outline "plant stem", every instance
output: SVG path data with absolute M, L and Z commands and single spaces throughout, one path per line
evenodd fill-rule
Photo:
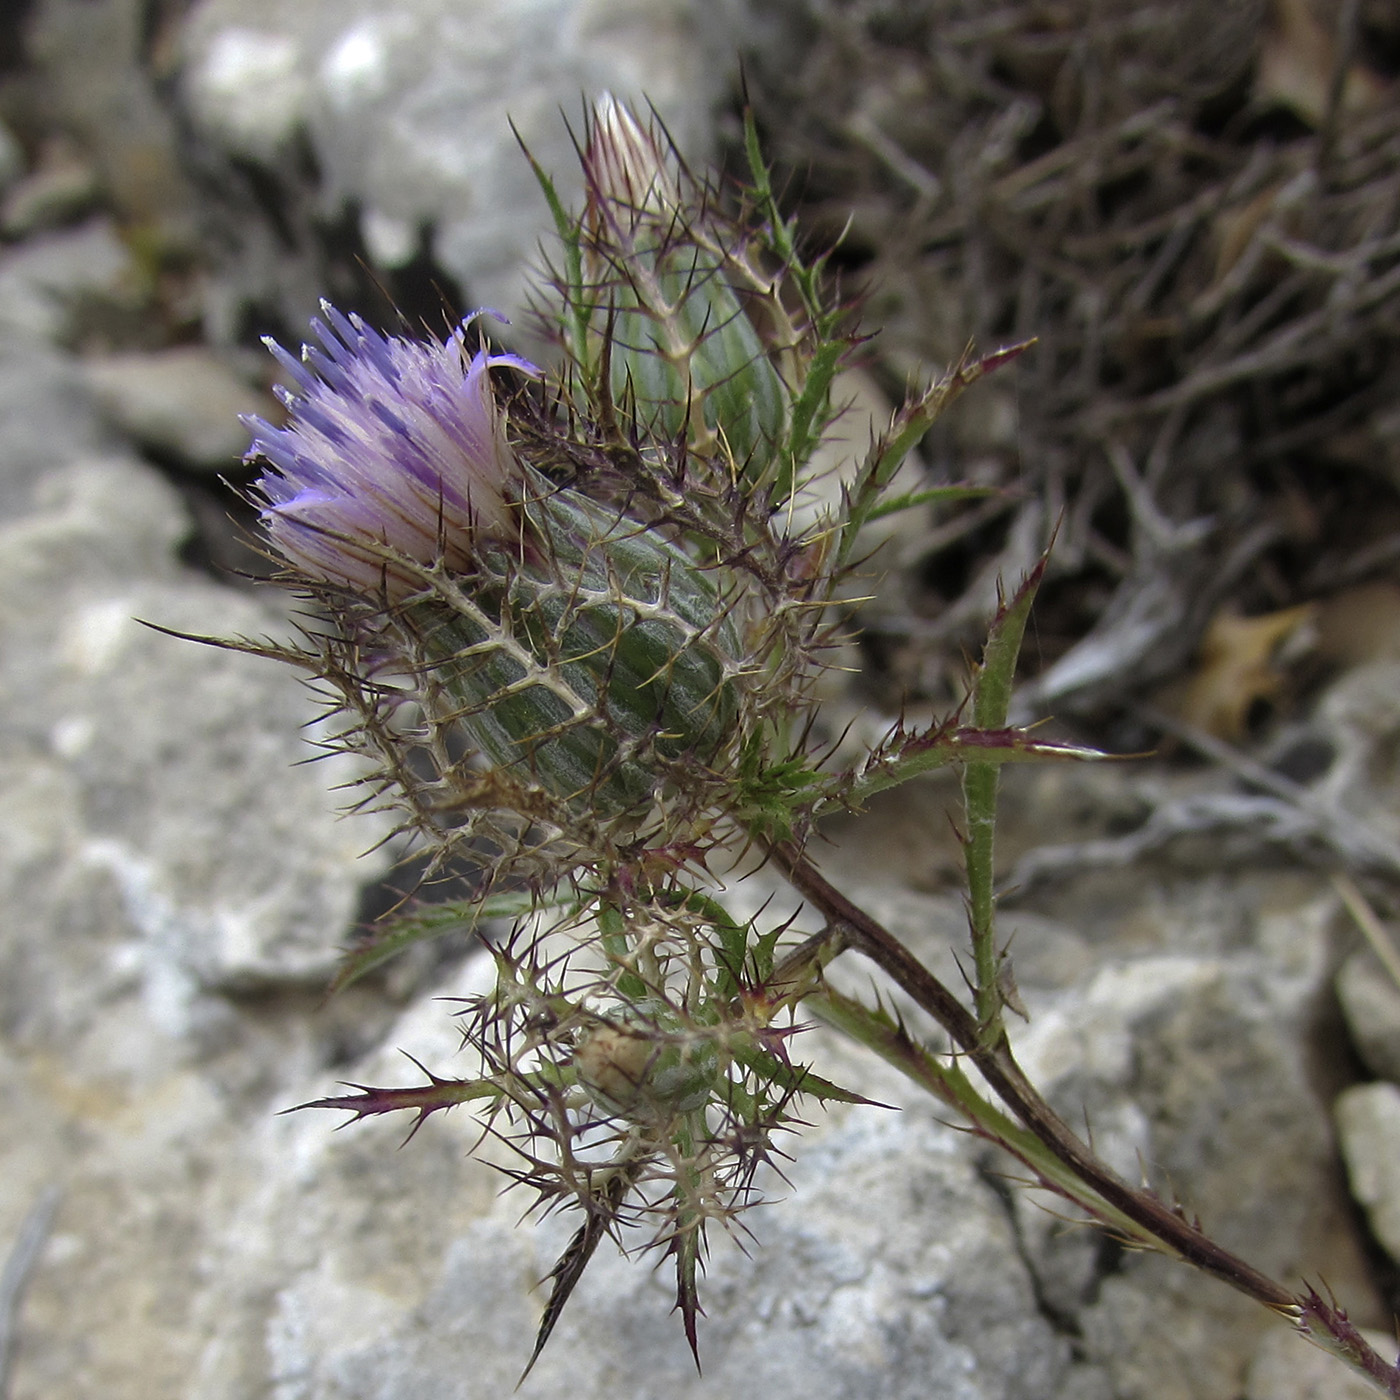
M 1099 1225 L 1144 1248 L 1160 1248 L 1159 1243 L 1142 1228 L 1108 1205 L 1033 1135 L 991 1102 L 952 1057 L 941 1055 L 918 1042 L 897 1020 L 827 987 L 804 998 L 802 1008 L 878 1054 L 918 1086 L 959 1112 L 967 1121 L 973 1133 L 1001 1147 L 1029 1170 L 1039 1186 L 1071 1202 Z
M 1199 1228 L 1148 1190 L 1133 1188 L 1100 1160 L 1048 1105 L 1024 1074 L 1005 1039 L 988 1045 L 975 1016 L 884 927 L 841 894 L 792 843 L 774 843 L 770 853 L 795 889 L 826 917 L 835 934 L 872 961 L 944 1029 L 1022 1126 L 1082 1183 L 1175 1256 L 1222 1281 L 1291 1321 L 1298 1329 L 1354 1367 L 1384 1393 L 1400 1400 L 1400 1370 L 1376 1355 L 1339 1311 L 1316 1306 L 1317 1294 L 1296 1295 L 1208 1238 Z
M 997 797 L 1000 775 L 998 765 L 969 761 L 964 765 L 963 784 L 966 819 L 964 854 L 968 895 L 968 912 L 974 959 L 975 1001 L 979 1040 L 990 1048 L 1005 1042 L 1006 1034 L 1002 1015 L 1001 956 L 996 944 L 994 859 Z

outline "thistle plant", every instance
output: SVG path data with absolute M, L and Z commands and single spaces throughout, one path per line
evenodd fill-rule
M 1116 1176 L 1052 1111 L 1018 1066 L 1003 1019 L 1015 987 L 997 929 L 993 860 L 1000 765 L 1102 757 L 1007 725 L 1016 658 L 1045 560 L 1002 599 L 960 712 L 926 728 L 899 722 L 850 766 L 814 742 L 815 685 L 842 630 L 841 587 L 865 561 L 864 528 L 879 517 L 971 494 L 971 488 L 896 489 L 896 471 L 936 417 L 963 391 L 1026 347 L 966 357 L 904 403 L 810 523 L 814 451 L 840 411 L 832 381 L 858 341 L 852 318 L 778 209 L 752 126 L 747 130 L 748 184 L 726 188 L 688 172 L 659 127 L 604 98 L 581 136 L 586 205 L 568 210 L 546 171 L 536 169 L 561 245 L 541 314 L 559 349 L 552 369 L 486 347 L 479 315 L 442 340 L 389 337 L 327 306 L 300 361 L 271 345 L 285 373 L 286 426 L 251 420 L 256 505 L 285 582 L 312 602 L 299 643 L 225 642 L 292 663 L 317 679 L 342 721 L 331 744 L 370 761 L 355 805 L 392 808 L 425 873 L 415 896 L 347 957 L 337 983 L 349 983 L 412 944 L 507 916 L 514 930 L 489 944 L 495 986 L 460 1010 L 468 1072 L 404 1087 L 358 1087 L 307 1106 L 426 1119 L 461 1103 L 474 1106 L 504 1170 L 543 1210 L 575 1211 L 578 1230 L 552 1272 L 536 1357 L 603 1239 L 646 1244 L 671 1259 L 683 1329 L 694 1351 L 707 1232 L 741 1228 L 770 1165 L 799 1127 L 803 1100 L 858 1100 L 802 1061 L 801 1020 L 824 1020 L 890 1062 L 1075 1213 L 1130 1244 L 1171 1254 L 1255 1298 L 1398 1398 L 1400 1372 L 1370 1349 L 1331 1299 L 1278 1285 L 1219 1247 L 1171 1201 Z M 808 847 L 822 818 L 949 764 L 962 770 L 971 994 L 961 998 L 823 876 Z M 725 907 L 722 876 L 749 853 L 767 860 L 806 901 L 798 924 L 735 919 Z M 949 1054 L 888 1010 L 828 986 L 824 969 L 849 951 L 873 961 L 948 1036 Z M 437 876 L 474 872 L 471 898 L 435 898 Z

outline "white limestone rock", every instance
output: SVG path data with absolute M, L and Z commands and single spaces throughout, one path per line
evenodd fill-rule
M 283 206 L 279 231 L 251 198 L 242 209 L 246 224 L 230 230 L 228 273 L 243 292 L 265 295 L 273 285 L 291 324 L 302 324 L 328 286 L 314 275 L 300 287 L 278 271 L 288 256 L 287 229 L 304 245 L 317 241 L 317 226 L 354 210 L 362 243 L 376 267 L 393 269 L 416 256 L 425 230 L 435 265 L 465 289 L 471 305 L 489 305 L 517 320 L 525 305 L 527 274 L 550 227 L 548 211 L 518 144 L 522 141 L 558 180 L 565 199 L 575 199 L 582 187 L 565 119 L 579 126 L 583 102 L 607 90 L 633 102 L 654 102 L 683 150 L 702 160 L 713 144 L 712 111 L 733 80 L 746 28 L 743 4 L 671 0 L 547 0 L 525 6 L 508 0 L 403 0 L 389 9 L 373 0 L 202 0 L 183 28 L 180 102 L 209 169 L 256 168 Z M 316 271 L 317 252 L 303 245 L 304 271 Z

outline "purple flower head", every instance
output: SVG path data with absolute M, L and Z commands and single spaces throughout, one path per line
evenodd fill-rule
M 264 341 L 296 387 L 276 389 L 290 416 L 280 429 L 250 415 L 243 420 L 254 436 L 245 461 L 263 459 L 270 465 L 254 487 L 268 538 L 293 569 L 309 579 L 368 593 L 409 591 L 412 582 L 395 575 L 395 557 L 430 566 L 443 556 L 449 567 L 468 567 L 477 530 L 507 540 L 518 532 L 511 509 L 524 475 L 506 439 L 504 417 L 493 394 L 488 370 L 504 363 L 535 377 L 541 371 L 518 356 L 466 350 L 467 317 L 445 342 L 389 338 L 322 301 L 324 319 L 311 322 L 321 346 L 304 345 L 300 362 L 270 339 Z

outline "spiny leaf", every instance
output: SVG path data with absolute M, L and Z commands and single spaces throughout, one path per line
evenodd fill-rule
M 675 1127 L 674 1146 L 681 1154 L 672 1196 L 673 1208 L 667 1252 L 675 1256 L 677 1276 L 677 1309 L 681 1310 L 684 1329 L 698 1373 L 701 1369 L 698 1347 L 697 1321 L 702 1312 L 698 1297 L 698 1276 L 704 1246 L 705 1212 L 701 1203 L 705 1194 L 705 1180 L 694 1156 L 697 1144 L 707 1136 L 708 1130 L 704 1112 L 688 1113 Z
M 1044 576 L 1049 554 L 1043 554 L 1026 576 L 1010 599 L 1002 599 L 990 628 L 981 663 L 975 677 L 972 698 L 973 721 L 977 726 L 994 728 L 1005 724 L 1017 660 L 1033 601 Z
M 698 1269 L 700 1258 L 701 1238 L 698 1226 L 682 1230 L 673 1240 L 672 1247 L 676 1257 L 677 1273 L 677 1307 L 682 1313 L 684 1330 L 698 1372 L 702 1370 L 698 1350 L 697 1318 L 703 1312 L 698 1299 Z
M 831 388 L 843 358 L 850 347 L 846 340 L 821 340 L 812 355 L 801 390 L 790 403 L 790 429 L 782 457 L 780 470 L 773 487 L 771 506 L 775 511 L 781 509 L 794 494 L 802 480 L 802 474 L 831 420 Z
M 301 670 L 316 673 L 317 665 L 313 656 L 295 647 L 267 639 L 257 639 L 241 636 L 230 638 L 214 637 L 202 634 L 189 633 L 137 618 L 136 623 L 150 630 L 178 640 L 192 642 L 222 650 L 275 660 L 294 666 Z
M 351 1121 L 402 1110 L 412 1110 L 418 1115 L 405 1141 L 410 1140 L 431 1114 L 470 1101 L 500 1097 L 502 1091 L 499 1085 L 484 1079 L 463 1080 L 439 1078 L 413 1057 L 406 1055 L 431 1081 L 425 1085 L 402 1088 L 378 1088 L 348 1082 L 346 1087 L 356 1090 L 356 1094 L 330 1097 L 298 1105 L 283 1111 L 288 1113 L 315 1108 L 344 1110 L 353 1114 Z
M 1307 1285 L 1305 1291 L 1297 1295 L 1292 1320 L 1297 1330 L 1311 1342 L 1336 1356 L 1372 1382 L 1383 1394 L 1400 1395 L 1400 1366 L 1391 1365 L 1376 1353 L 1327 1288 L 1326 1298 L 1313 1286 Z
M 969 386 L 1026 351 L 1035 341 L 1025 341 L 974 360 L 968 351 L 951 370 L 900 409 L 889 431 L 874 444 L 846 493 L 845 517 L 838 531 L 834 562 L 837 567 L 847 563 L 862 529 L 882 503 L 882 497 L 901 465 L 935 421 Z
M 615 1223 L 623 1203 L 635 1180 L 637 1166 L 615 1171 L 585 1205 L 586 1218 L 547 1277 L 553 1284 L 541 1320 L 533 1350 L 520 1379 L 522 1384 L 535 1365 L 556 1325 L 569 1298 L 581 1279 L 599 1244 Z
M 784 219 L 778 206 L 772 187 L 770 170 L 762 154 L 760 138 L 752 107 L 745 107 L 744 114 L 745 149 L 751 183 L 751 192 L 764 216 L 770 242 L 775 252 L 786 261 L 794 261 L 796 257 L 794 234 L 795 222 Z
M 820 775 L 799 758 L 765 764 L 761 736 L 757 731 L 750 739 L 740 757 L 739 769 L 729 809 L 735 818 L 756 835 L 778 840 L 792 839 L 794 814 L 806 806 L 803 794 L 820 780 Z
M 832 1101 L 873 1106 L 888 1107 L 839 1086 L 804 1067 L 795 1065 L 756 1046 L 739 1044 L 732 1047 L 733 1058 L 746 1069 L 765 1082 L 787 1094 L 798 1093 L 809 1095 L 823 1102 Z
M 558 907 L 577 901 L 577 896 L 564 885 L 542 894 L 521 891 L 500 892 L 481 899 L 454 900 L 412 909 L 383 921 L 367 940 L 346 952 L 327 995 L 335 995 L 370 972 L 417 943 L 458 933 L 470 934 L 482 919 L 520 918 L 541 908 Z
M 777 945 L 787 925 L 780 923 L 770 930 L 758 936 L 753 945 L 752 952 L 752 959 L 758 983 L 766 982 L 772 975 L 775 963 Z
M 1002 1010 L 1005 1003 L 1004 985 L 1011 985 L 996 936 L 995 834 L 1000 766 L 980 753 L 965 762 L 963 776 L 965 820 L 964 859 L 967 884 L 967 904 L 974 963 L 974 991 L 980 1037 L 990 1046 L 1005 1039 Z M 1045 571 L 1048 556 L 1043 554 L 1010 599 L 1002 599 L 989 631 L 981 664 L 975 672 L 970 704 L 975 725 L 995 727 L 1006 724 L 1016 666 L 1031 606 Z
M 832 418 L 831 387 L 842 362 L 855 343 L 854 337 L 837 333 L 847 308 L 830 305 L 821 288 L 826 256 L 805 263 L 797 251 L 794 221 L 784 219 L 773 189 L 770 170 L 764 160 L 752 110 L 744 110 L 745 147 L 751 182 L 747 194 L 761 216 L 759 236 L 790 278 L 801 299 L 812 344 L 803 380 L 789 405 L 789 430 L 773 481 L 770 504 L 774 510 L 781 509 L 801 485 L 802 474 Z
M 773 188 L 770 169 L 763 158 L 757 126 L 751 108 L 746 107 L 744 114 L 745 148 L 750 180 L 747 196 L 763 217 L 758 231 L 768 250 L 789 273 L 801 297 L 804 310 L 820 342 L 832 338 L 846 308 L 830 305 L 822 293 L 821 280 L 830 257 L 830 250 L 806 262 L 799 256 L 796 237 L 796 219 L 784 219 Z
M 1088 747 L 1062 741 L 1038 739 L 1028 729 L 1007 727 L 987 728 L 943 724 L 913 735 L 897 732 L 888 737 L 877 754 L 859 769 L 823 778 L 816 814 L 857 807 L 874 795 L 915 777 L 948 764 L 973 762 L 994 765 L 1016 762 L 1062 761 L 1101 761 L 1116 757 Z

